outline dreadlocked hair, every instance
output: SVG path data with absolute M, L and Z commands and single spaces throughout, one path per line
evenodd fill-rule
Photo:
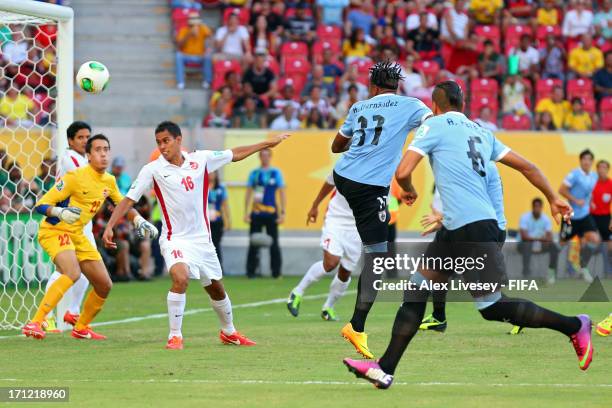
M 386 60 L 377 63 L 370 68 L 370 83 L 380 88 L 396 90 L 399 86 L 399 82 L 405 78 L 401 75 L 402 67 L 397 63 Z

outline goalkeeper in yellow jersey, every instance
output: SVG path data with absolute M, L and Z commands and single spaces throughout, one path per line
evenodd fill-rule
M 47 217 L 41 221 L 37 240 L 53 261 L 57 269 L 62 275 L 49 287 L 32 319 L 21 331 L 25 336 L 40 339 L 46 337 L 42 325 L 46 315 L 55 307 L 66 292 L 79 278 L 83 272 L 93 287 L 86 298 L 82 312 L 72 331 L 72 338 L 102 340 L 105 336 L 93 332 L 89 325 L 101 309 L 113 285 L 99 253 L 83 233 L 83 227 L 88 224 L 107 198 L 117 205 L 123 198 L 119 191 L 114 177 L 106 172 L 109 162 L 110 144 L 106 136 L 99 134 L 88 139 L 86 148 L 89 164 L 67 174 L 57 181 L 56 185 L 40 199 L 36 206 L 36 211 Z M 131 210 L 127 218 L 134 223 L 138 234 L 142 237 L 157 238 L 158 230 L 135 211 Z

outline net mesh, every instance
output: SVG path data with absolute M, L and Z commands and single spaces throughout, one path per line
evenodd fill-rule
M 33 314 L 44 291 L 44 284 L 53 270 L 52 264 L 36 240 L 40 216 L 33 212 L 34 203 L 54 184 L 55 162 L 51 141 L 53 131 L 56 127 L 56 84 L 55 75 L 57 67 L 56 37 L 57 27 L 55 21 L 0 11 L 0 126 L 0 223 L 0 329 L 16 329 L 22 326 Z

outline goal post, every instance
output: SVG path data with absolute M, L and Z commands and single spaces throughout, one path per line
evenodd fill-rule
M 54 158 L 61 157 L 67 148 L 66 129 L 73 120 L 74 35 L 73 10 L 67 7 L 30 0 L 0 0 L 0 116 L 0 330 L 19 329 L 33 315 L 44 292 L 45 283 L 54 268 L 48 257 L 37 242 L 38 221 L 42 218 L 33 211 L 34 202 L 53 184 L 55 172 Z M 60 304 L 57 312 L 62 313 Z

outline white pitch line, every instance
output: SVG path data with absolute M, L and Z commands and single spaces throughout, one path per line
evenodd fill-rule
M 129 318 L 117 320 L 95 323 L 91 326 L 104 326 L 137 322 L 146 320 L 167 318 L 167 313 L 157 313 L 159 314 L 154 314 Z M 235 305 L 232 306 L 233 309 L 252 308 L 286 302 L 287 298 L 277 298 L 268 300 L 248 303 Z M 192 309 L 185 312 L 184 315 L 190 315 L 213 311 L 213 308 L 200 308 L 198 309 Z M 302 298 L 306 300 L 313 300 L 327 297 L 327 294 L 319 294 L 317 295 L 307 295 Z M 0 336 L 0 340 L 19 337 L 24 337 L 20 333 L 19 335 L 5 336 Z M 346 294 L 355 294 L 356 290 L 346 291 Z
M 229 384 L 238 385 L 328 385 L 355 386 L 365 386 L 370 384 L 364 381 L 360 382 L 352 381 L 330 381 L 320 380 L 298 381 L 256 380 L 216 380 L 194 379 L 146 379 L 142 380 L 134 379 L 129 380 L 117 379 L 54 379 L 55 382 L 80 383 L 112 383 L 159 384 L 220 384 L 225 385 Z M 586 383 L 582 384 L 538 383 L 484 383 L 462 382 L 394 382 L 393 386 L 421 386 L 425 387 L 432 386 L 475 387 L 480 387 L 484 386 L 493 387 L 542 387 L 565 388 L 612 388 L 612 384 L 592 384 Z M 28 379 L 0 378 L 0 382 L 18 382 L 27 383 Z

